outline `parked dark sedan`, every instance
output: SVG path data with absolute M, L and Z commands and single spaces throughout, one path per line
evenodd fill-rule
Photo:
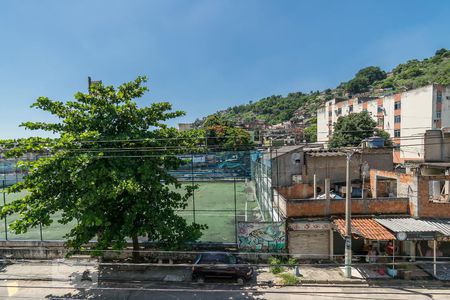
M 228 253 L 222 253 L 210 252 L 200 254 L 196 259 L 192 268 L 192 276 L 193 280 L 198 280 L 200 281 L 207 277 L 226 278 L 235 278 L 240 281 L 252 279 L 253 269 L 249 266 L 242 265 L 245 263 L 235 256 Z

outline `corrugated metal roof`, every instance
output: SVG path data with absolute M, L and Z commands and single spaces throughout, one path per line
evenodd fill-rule
M 438 228 L 424 221 L 411 218 L 375 218 L 376 221 L 390 230 L 397 233 L 398 232 L 439 232 Z
M 425 219 L 421 221 L 428 223 L 426 224 L 428 224 L 437 228 L 440 233 L 446 236 L 450 236 L 450 219 Z
M 389 231 L 384 227 L 378 223 L 374 219 L 368 218 L 352 218 L 351 222 L 352 228 L 352 234 L 356 234 L 361 236 L 366 239 L 383 241 L 388 240 L 394 240 L 395 236 Z M 337 229 L 341 234 L 341 235 L 345 235 L 345 219 L 337 219 L 333 221 L 333 223 Z

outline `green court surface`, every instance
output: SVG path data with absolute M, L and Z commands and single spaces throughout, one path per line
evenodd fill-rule
M 209 225 L 207 229 L 203 232 L 202 241 L 217 242 L 235 242 L 236 236 L 235 229 L 236 231 L 235 221 L 255 221 L 260 216 L 258 204 L 254 197 L 253 186 L 251 182 L 236 182 L 236 185 L 232 182 L 195 182 L 194 184 L 198 186 L 194 193 L 194 197 L 189 200 L 187 208 L 179 214 L 183 216 L 191 223 L 194 219 L 194 215 L 196 223 Z
M 257 202 L 254 198 L 254 189 L 251 182 L 230 182 L 194 182 L 199 188 L 195 190 L 194 197 L 189 198 L 187 209 L 176 212 L 182 216 L 189 222 L 193 222 L 195 217 L 195 222 L 208 225 L 208 229 L 205 230 L 200 240 L 211 242 L 235 242 L 235 221 L 254 221 L 259 218 L 260 214 Z M 57 222 L 61 215 L 60 212 L 54 216 L 52 225 L 42 228 L 42 238 L 45 240 L 60 240 L 64 239 L 64 235 L 75 225 L 75 221 L 71 224 L 64 225 Z M 41 240 L 40 227 L 29 229 L 26 233 L 18 235 L 8 230 L 8 240 Z M 12 194 L 6 194 L 6 202 L 8 203 L 25 195 L 26 192 Z M 5 219 L 0 220 L 0 239 L 5 239 Z M 8 225 L 19 217 L 17 214 L 6 217 L 6 224 Z M 3 204 L 3 192 L 0 191 L 1 198 L 0 203 Z M 184 183 L 183 185 L 190 185 L 193 183 Z M 179 189 L 178 192 L 183 193 L 183 189 Z

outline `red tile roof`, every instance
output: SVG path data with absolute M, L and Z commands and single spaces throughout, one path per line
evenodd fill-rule
M 387 229 L 373 219 L 369 218 L 352 218 L 352 234 L 355 234 L 361 236 L 366 239 L 373 240 L 394 240 L 395 236 Z M 341 234 L 341 235 L 345 236 L 345 219 L 335 219 L 333 222 L 334 226 Z

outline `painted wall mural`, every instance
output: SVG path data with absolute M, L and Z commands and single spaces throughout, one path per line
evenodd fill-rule
M 280 251 L 285 249 L 286 234 L 285 231 L 285 222 L 238 222 L 238 248 L 250 251 Z

